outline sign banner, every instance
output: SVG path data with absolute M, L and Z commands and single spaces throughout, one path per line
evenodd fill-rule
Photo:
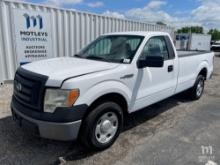
M 20 65 L 31 62 L 44 59 L 51 58 L 52 56 L 52 50 L 51 29 L 51 22 L 50 13 L 38 11 L 32 11 L 20 9 L 14 9 L 13 11 L 14 17 L 14 21 L 13 19 L 14 25 L 15 36 L 16 48 L 17 60 L 19 64 Z

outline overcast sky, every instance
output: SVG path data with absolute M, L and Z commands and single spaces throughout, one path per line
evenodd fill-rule
M 74 9 L 108 15 L 116 17 L 123 18 L 135 19 L 148 22 L 154 22 L 161 21 L 175 27 L 180 27 L 188 25 L 202 25 L 206 28 L 220 28 L 220 0 L 25 0 L 31 2 L 51 5 L 59 7 Z

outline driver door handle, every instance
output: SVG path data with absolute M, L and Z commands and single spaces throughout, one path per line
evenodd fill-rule
M 172 72 L 174 69 L 173 65 L 169 65 L 168 68 L 168 72 Z

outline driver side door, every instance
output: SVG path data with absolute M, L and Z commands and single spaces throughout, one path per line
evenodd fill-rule
M 142 78 L 138 79 L 140 80 L 136 99 L 136 103 L 134 107 L 134 111 L 152 104 L 164 99 L 174 94 L 175 88 L 176 88 L 177 74 L 177 67 L 176 69 L 174 65 L 175 63 L 175 56 L 174 52 L 172 52 L 170 45 L 166 44 L 168 43 L 166 42 L 171 40 L 167 40 L 166 36 L 157 36 L 149 39 L 146 44 L 143 50 L 142 54 L 140 58 L 146 58 L 146 56 L 162 56 L 164 59 L 164 63 L 163 67 L 147 67 L 139 69 L 138 70 L 138 76 Z

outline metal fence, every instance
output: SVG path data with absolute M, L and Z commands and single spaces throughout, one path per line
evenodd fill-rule
M 151 24 L 135 21 L 124 19 L 120 19 L 96 14 L 85 12 L 57 8 L 49 6 L 28 3 L 22 2 L 18 2 L 10 0 L 0 0 L 0 82 L 13 79 L 15 71 L 19 64 L 17 61 L 17 56 L 15 48 L 16 46 L 15 44 L 13 24 L 15 19 L 12 13 L 12 9 L 23 9 L 33 11 L 50 13 L 51 21 L 51 33 L 53 54 L 52 57 L 70 56 L 74 54 L 91 41 L 100 35 L 104 33 L 126 31 L 164 31 L 170 33 L 173 37 L 174 33 L 174 29 L 170 27 Z

